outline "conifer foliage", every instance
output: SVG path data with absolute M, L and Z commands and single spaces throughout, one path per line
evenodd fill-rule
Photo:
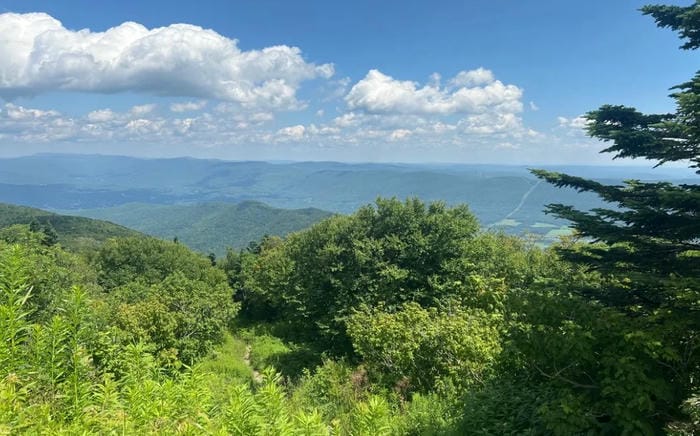
M 592 301 L 619 310 L 628 316 L 638 335 L 647 334 L 665 355 L 654 354 L 650 368 L 657 366 L 651 373 L 673 386 L 673 394 L 667 397 L 670 404 L 686 397 L 684 409 L 691 417 L 699 415 L 698 402 L 700 363 L 700 191 L 697 180 L 684 184 L 628 180 L 622 185 L 606 185 L 596 181 L 559 173 L 534 170 L 535 175 L 555 185 L 595 193 L 612 206 L 608 209 L 594 209 L 587 212 L 560 204 L 548 205 L 548 212 L 572 222 L 579 235 L 595 242 L 590 244 L 573 244 L 558 250 L 563 257 L 601 273 L 602 282 L 572 289 Z M 611 144 L 601 152 L 614 154 L 614 158 L 641 158 L 653 161 L 658 166 L 670 163 L 685 164 L 700 174 L 700 71 L 687 82 L 673 87 L 671 97 L 676 101 L 676 111 L 668 114 L 644 114 L 631 107 L 615 105 L 605 105 L 587 114 L 587 131 L 590 136 Z M 700 0 L 687 7 L 656 5 L 642 8 L 643 14 L 652 16 L 659 27 L 667 27 L 677 32 L 684 41 L 681 49 L 692 50 L 700 49 Z M 699 422 L 694 417 L 695 427 L 675 428 L 678 434 L 695 434 Z
M 596 181 L 558 173 L 535 170 L 537 176 L 553 184 L 595 193 L 614 206 L 609 209 L 596 209 L 587 213 L 561 204 L 548 205 L 549 212 L 572 222 L 580 236 L 604 243 L 563 252 L 569 259 L 585 263 L 604 273 L 623 272 L 635 283 L 635 290 L 622 286 L 615 291 L 598 292 L 595 297 L 609 305 L 628 308 L 639 307 L 650 310 L 671 305 L 690 304 L 694 297 L 680 295 L 678 290 L 693 289 L 696 301 L 700 271 L 700 186 L 696 184 L 649 183 L 630 179 L 621 186 L 605 185 Z M 657 166 L 674 162 L 686 162 L 700 174 L 700 72 L 688 82 L 676 86 L 672 95 L 677 104 L 676 113 L 644 115 L 632 107 L 605 105 L 587 114 L 589 135 L 611 144 L 601 152 L 614 153 L 614 158 L 642 158 L 655 161 Z M 678 31 L 686 41 L 682 48 L 692 51 L 700 46 L 700 1 L 689 7 L 661 6 L 647 6 L 642 9 L 643 13 L 654 17 L 658 25 Z

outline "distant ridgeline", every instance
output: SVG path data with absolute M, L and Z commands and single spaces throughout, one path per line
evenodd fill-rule
M 533 233 L 546 244 L 567 232 L 567 223 L 543 213 L 544 205 L 551 203 L 571 204 L 582 210 L 603 206 L 598 197 L 541 183 L 522 166 L 474 165 L 349 164 L 330 162 L 277 163 L 261 162 L 237 162 L 183 158 L 171 159 L 142 159 L 113 156 L 44 154 L 33 156 L 0 160 L 0 201 L 108 220 L 163 238 L 178 238 L 198 250 L 222 253 L 225 244 L 241 247 L 265 234 L 283 234 L 303 228 L 333 213 L 350 213 L 380 197 L 417 197 L 427 202 L 441 200 L 451 205 L 467 204 L 486 228 L 503 230 L 512 234 Z M 547 168 L 609 183 L 618 183 L 626 179 L 655 180 L 660 179 L 683 183 L 695 183 L 688 169 L 619 167 L 554 167 Z M 264 202 L 270 207 L 246 201 Z M 284 211 L 275 208 L 303 210 Z

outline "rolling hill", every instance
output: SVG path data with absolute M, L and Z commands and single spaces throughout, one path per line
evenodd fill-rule
M 150 235 L 166 239 L 177 237 L 179 241 L 194 249 L 205 253 L 213 252 L 218 256 L 225 254 L 227 248 L 242 248 L 266 235 L 282 236 L 308 227 L 317 222 L 332 215 L 330 212 L 312 208 L 290 210 L 274 208 L 258 202 L 247 201 L 238 204 L 214 203 L 170 205 L 138 204 L 129 204 L 108 208 L 72 211 L 81 215 L 115 222 Z
M 112 237 L 122 237 L 145 236 L 137 231 L 110 222 L 83 217 L 62 215 L 34 208 L 0 203 L 0 228 L 5 228 L 17 224 L 29 224 L 35 221 L 44 225 L 49 224 L 56 232 L 60 244 L 70 249 L 77 249 L 83 247 L 93 247 Z

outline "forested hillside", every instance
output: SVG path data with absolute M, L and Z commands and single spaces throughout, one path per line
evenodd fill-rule
M 94 247 L 110 238 L 140 236 L 138 232 L 122 226 L 105 221 L 80 217 L 61 215 L 38 209 L 0 203 L 0 229 L 15 225 L 25 224 L 30 226 L 36 231 L 40 231 L 48 235 L 49 243 L 58 242 L 67 247 L 74 249 L 87 246 Z
M 277 236 L 284 236 L 292 232 L 304 229 L 319 221 L 332 215 L 332 213 L 312 208 L 291 210 L 274 208 L 258 202 L 247 201 L 238 204 L 222 203 L 212 203 L 177 205 L 131 204 L 108 208 L 73 211 L 65 211 L 93 218 L 109 220 L 150 235 L 166 239 L 176 238 L 189 247 L 204 253 L 214 252 L 217 256 L 224 256 L 228 248 L 238 249 L 246 247 L 251 241 L 257 241 L 266 235 Z

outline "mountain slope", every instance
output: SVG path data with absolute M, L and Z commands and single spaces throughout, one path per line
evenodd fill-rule
M 259 202 L 247 201 L 238 204 L 222 203 L 206 203 L 175 205 L 129 204 L 108 208 L 71 211 L 73 213 L 93 218 L 109 220 L 154 236 L 169 239 L 177 237 L 179 241 L 198 251 L 205 252 L 213 252 L 219 255 L 225 254 L 227 247 L 242 248 L 252 241 L 256 241 L 266 234 L 282 236 L 305 228 L 333 214 L 329 212 L 312 208 L 290 210 L 274 208 Z
M 17 224 L 29 224 L 35 221 L 43 225 L 50 224 L 57 234 L 59 243 L 68 248 L 74 249 L 87 246 L 95 246 L 112 237 L 120 237 L 143 236 L 141 233 L 110 222 L 83 217 L 62 215 L 39 209 L 2 203 L 0 203 L 0 229 Z

